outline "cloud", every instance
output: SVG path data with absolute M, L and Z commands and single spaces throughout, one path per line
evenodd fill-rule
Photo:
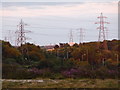
M 0 0 L 3 2 L 106 2 L 117 1 L 119 0 L 82 0 L 84 1 L 80 0 L 19 0 L 21 1 L 17 0 L 10 0 L 12 1 L 8 0 Z
M 14 6 L 20 7 L 24 7 L 28 6 L 26 7 L 33 6 L 31 7 L 38 6 L 53 6 L 60 5 L 58 6 L 62 5 L 66 5 L 73 4 L 71 5 L 76 4 L 83 4 L 85 2 L 18 2 L 20 3 L 16 2 L 11 2 L 13 3 L 8 2 L 7 3 L 3 3 L 2 6 L 5 8 L 13 7 Z
M 116 2 L 111 2 L 113 3 L 89 3 L 79 4 L 75 4 L 59 5 L 41 5 L 33 6 L 29 6 L 29 9 L 28 6 L 24 6 L 22 7 L 18 6 L 14 6 L 7 8 L 3 8 L 3 12 L 1 9 L 0 11 L 0 15 L 9 17 L 33 17 L 48 16 L 54 16 L 69 17 L 74 17 L 87 14 L 89 15 L 90 14 L 99 13 L 101 12 L 111 14 L 117 14 L 118 10 L 118 7 Z

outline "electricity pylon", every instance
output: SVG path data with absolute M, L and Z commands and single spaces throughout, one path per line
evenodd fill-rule
M 27 38 L 28 39 L 25 35 L 25 33 L 27 33 L 31 31 L 26 31 L 24 28 L 27 24 L 24 23 L 22 19 L 21 20 L 18 26 L 17 24 L 18 27 L 18 30 L 14 33 L 17 35 L 16 42 L 17 46 L 21 46 L 26 43 Z
M 83 42 L 84 37 L 83 32 L 83 30 L 85 29 L 81 28 L 76 30 L 80 31 L 79 32 L 79 44 L 82 44 Z
M 73 32 L 74 31 L 70 30 L 69 41 L 69 43 L 73 43 Z
M 101 20 L 100 21 L 95 23 L 95 24 L 99 24 L 100 26 L 96 29 L 99 29 L 99 35 L 98 42 L 104 41 L 103 42 L 103 47 L 106 51 L 108 48 L 106 38 L 105 30 L 108 28 L 104 26 L 106 25 L 104 24 L 108 24 L 110 23 L 103 20 L 108 17 L 103 16 L 102 12 L 101 15 L 97 18 Z M 99 47 L 100 47 L 100 46 L 99 45 Z

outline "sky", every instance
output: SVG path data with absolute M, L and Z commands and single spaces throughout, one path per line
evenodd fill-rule
M 3 2 L 107 2 L 116 1 L 120 1 L 118 0 L 43 0 L 45 1 L 41 0 L 0 0 Z
M 73 32 L 73 38 L 74 42 L 78 43 L 79 41 L 79 32 L 76 30 L 79 28 L 83 28 L 84 39 L 82 40 L 85 42 L 98 41 L 99 30 L 96 29 L 99 25 L 94 24 L 100 20 L 96 17 L 100 16 L 101 11 L 105 17 L 106 15 L 108 18 L 104 20 L 110 22 L 110 24 L 104 26 L 108 27 L 108 35 L 107 39 L 110 40 L 119 38 L 118 37 L 118 4 L 117 0 L 104 0 L 104 2 L 103 2 L 99 0 L 97 2 L 93 0 L 85 0 L 81 2 L 8 2 L 5 0 L 6 2 L 2 2 L 2 8 L 0 8 L 0 15 L 2 18 L 2 28 L 0 28 L 2 35 L 0 38 L 3 39 L 8 36 L 8 40 L 13 44 L 15 43 L 15 34 L 14 32 L 18 29 L 17 26 L 19 23 L 21 19 L 28 25 L 25 28 L 25 30 L 29 30 L 32 32 L 30 33 L 26 33 L 26 37 L 31 38 L 26 41 L 42 46 L 41 45 L 57 44 L 62 42 L 65 43 L 69 42 L 69 34 L 71 29 Z

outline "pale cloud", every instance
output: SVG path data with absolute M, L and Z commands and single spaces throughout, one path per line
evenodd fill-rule
M 19 0 L 21 1 L 17 0 L 0 0 L 3 2 L 106 2 L 117 1 L 119 0 Z
M 54 6 L 55 5 L 51 6 L 47 5 L 44 6 L 29 6 L 29 9 L 27 6 L 22 7 L 18 6 L 20 7 L 15 6 L 8 8 L 6 8 L 2 7 L 5 9 L 1 10 L 0 11 L 0 16 L 18 17 L 33 17 L 48 16 L 57 16 L 70 17 L 74 17 L 86 14 L 91 14 L 103 12 L 104 13 L 113 14 L 117 14 L 118 12 L 118 6 L 117 2 L 112 2 L 110 3 L 86 3 L 82 4 L 66 5 L 62 5 L 58 6 L 60 5 L 56 6 L 58 5 Z M 34 8 L 36 7 L 36 9 Z M 33 8 L 35 9 L 32 9 Z

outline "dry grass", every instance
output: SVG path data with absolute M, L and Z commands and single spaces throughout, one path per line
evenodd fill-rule
M 58 80 L 44 79 L 43 81 L 45 82 L 28 82 L 24 83 L 20 82 L 12 82 L 4 81 L 2 85 L 4 89 L 5 88 L 118 88 L 119 84 L 118 86 L 118 80 L 114 79 L 107 79 L 103 80 L 99 79 L 68 79 Z

